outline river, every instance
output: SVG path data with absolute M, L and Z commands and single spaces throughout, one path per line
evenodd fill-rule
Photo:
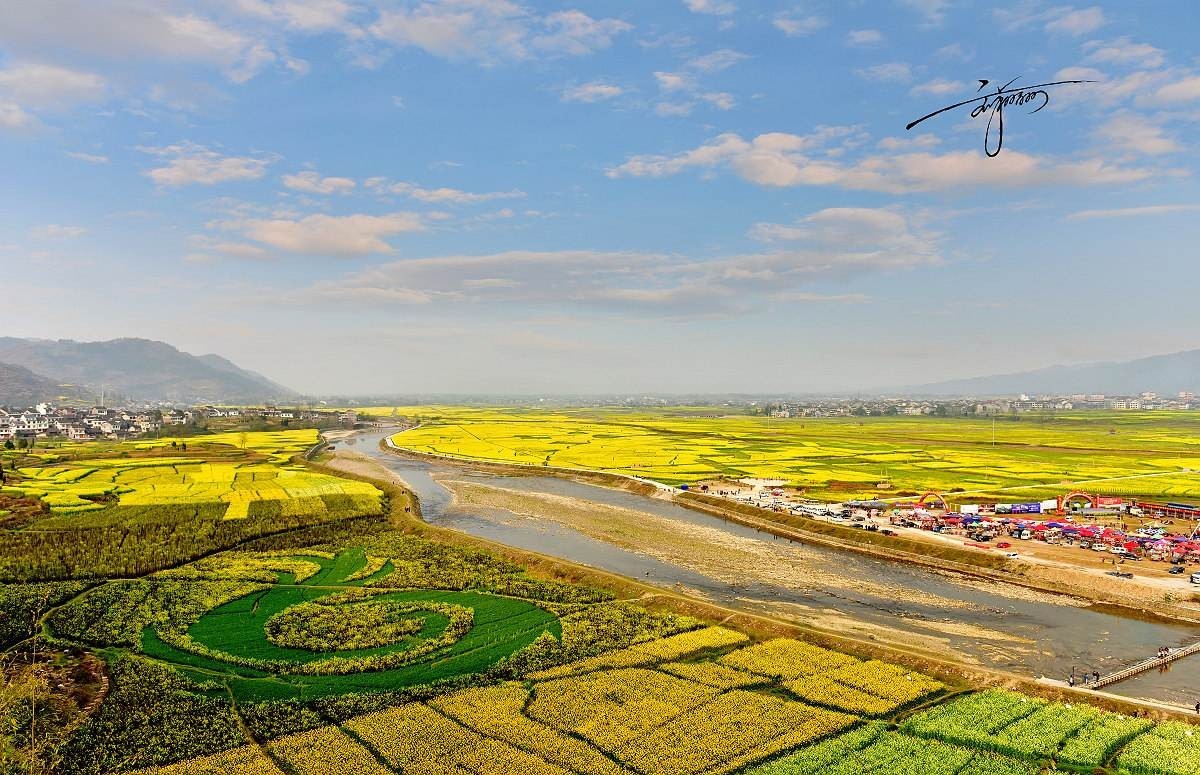
M 859 637 L 877 627 L 881 639 L 907 636 L 926 644 L 933 638 L 979 665 L 1032 677 L 1064 678 L 1071 670 L 1107 673 L 1153 654 L 1159 645 L 1180 646 L 1200 639 L 1200 627 L 1150 621 L 1077 604 L 1060 604 L 1051 596 L 872 557 L 849 551 L 798 543 L 781 546 L 782 539 L 659 499 L 549 476 L 496 476 L 459 463 L 403 457 L 381 450 L 378 444 L 388 433 L 373 430 L 337 442 L 373 459 L 398 475 L 418 496 L 425 521 L 524 549 L 555 556 L 669 588 L 684 589 L 724 606 L 838 628 L 854 628 Z M 852 586 L 770 583 L 770 573 L 747 579 L 730 579 L 731 573 L 698 572 L 693 564 L 663 561 L 650 550 L 630 550 L 593 538 L 558 522 L 492 510 L 456 508 L 451 494 L 434 476 L 471 481 L 532 495 L 568 496 L 585 502 L 634 510 L 671 521 L 681 531 L 722 531 L 743 546 L 760 545 L 765 556 L 790 556 L 830 569 L 831 576 L 863 580 Z M 1109 692 L 1190 706 L 1200 699 L 1200 654 L 1107 688 Z

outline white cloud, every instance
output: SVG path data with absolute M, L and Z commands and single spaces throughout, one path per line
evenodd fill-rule
M 297 219 L 252 219 L 224 222 L 221 227 L 239 232 L 246 238 L 289 253 L 343 257 L 353 257 L 393 252 L 393 248 L 384 238 L 400 234 L 421 231 L 425 226 L 420 216 L 410 212 L 397 212 L 383 215 L 358 214 L 339 216 L 316 214 Z
M 1058 6 L 1043 10 L 1034 10 L 1033 4 L 1025 3 L 1012 8 L 993 8 L 993 16 L 1006 31 L 1013 32 L 1041 24 L 1047 33 L 1078 36 L 1092 32 L 1109 23 L 1102 10 L 1098 5 L 1079 10 L 1069 6 Z
M 773 26 L 789 37 L 803 37 L 813 34 L 828 25 L 827 19 L 816 15 L 803 15 L 781 14 L 774 17 L 772 21 Z
M 912 70 L 910 64 L 899 62 L 892 62 L 858 69 L 854 71 L 856 75 L 868 80 L 890 82 L 905 82 L 912 79 Z
M 691 12 L 702 14 L 722 16 L 730 15 L 736 12 L 737 6 L 733 3 L 726 0 L 684 0 L 684 4 Z
M 1099 209 L 1078 211 L 1070 214 L 1068 218 L 1080 220 L 1110 218 L 1139 217 L 1143 216 L 1166 215 L 1180 213 L 1200 212 L 1200 204 L 1170 204 L 1108 209 Z
M 1200 99 L 1200 75 L 1189 75 L 1173 82 L 1159 87 L 1148 101 L 1154 104 L 1164 104 L 1194 101 Z
M 48 224 L 43 226 L 37 227 L 31 230 L 31 235 L 36 238 L 41 239 L 72 239 L 80 237 L 87 232 L 86 228 L 78 226 L 54 224 Z
M 353 6 L 344 0 L 235 0 L 237 9 L 245 15 L 278 23 L 287 29 L 310 34 L 328 31 L 354 32 L 350 17 L 354 10 Z
M 959 81 L 955 81 L 939 78 L 913 87 L 909 92 L 914 95 L 927 95 L 942 96 L 959 93 L 964 93 L 968 87 L 963 83 Z
M 689 170 L 727 168 L 746 181 L 767 187 L 836 186 L 844 189 L 904 193 L 990 187 L 1003 188 L 1068 185 L 1073 186 L 1105 185 L 1135 182 L 1174 171 L 1121 166 L 1099 158 L 1059 160 L 1008 151 L 992 159 L 979 152 L 960 151 L 941 154 L 914 152 L 862 158 L 855 162 L 844 162 L 820 155 L 829 139 L 844 136 L 850 131 L 844 128 L 829 128 L 809 136 L 781 133 L 764 134 L 748 141 L 733 133 L 721 135 L 700 147 L 672 156 L 635 156 L 605 172 L 610 177 L 666 177 Z
M 879 30 L 873 29 L 851 30 L 847 36 L 847 44 L 857 46 L 871 46 L 880 44 L 883 40 L 883 35 Z
M 939 26 L 944 22 L 946 8 L 950 5 L 949 0 L 901 0 L 902 4 L 922 15 L 926 26 Z
M 695 107 L 695 104 L 691 102 L 662 102 L 655 105 L 655 114 L 661 117 L 683 117 L 691 114 Z
M 22 109 L 19 105 L 12 103 L 0 102 L 0 128 L 11 129 L 30 129 L 37 126 L 39 122 L 35 117 Z
M 240 259 L 259 260 L 271 257 L 270 251 L 260 246 L 244 243 L 227 241 L 207 235 L 194 235 L 188 239 L 191 244 L 203 250 L 219 253 L 226 257 Z M 185 260 L 194 263 L 211 263 L 216 259 L 210 253 L 188 255 Z
M 1162 127 L 1141 116 L 1128 112 L 1115 114 L 1096 130 L 1096 136 L 1106 143 L 1120 150 L 1126 150 L 1148 155 L 1157 155 L 1171 153 L 1181 150 L 1179 144 L 1172 138 L 1167 135 Z
M 321 177 L 317 172 L 309 170 L 283 176 L 282 181 L 287 188 L 308 193 L 326 195 L 338 193 L 343 194 L 350 193 L 356 186 L 355 181 L 349 178 L 341 177 Z
M 623 89 L 618 86 L 600 81 L 595 81 L 585 84 L 570 86 L 564 89 L 561 96 L 562 101 L 567 102 L 594 103 L 615 98 L 623 94 Z
M 0 94 L 19 104 L 32 108 L 59 107 L 79 102 L 94 102 L 105 98 L 106 80 L 95 74 L 42 63 L 25 63 L 0 70 Z
M 92 164 L 108 164 L 110 160 L 108 156 L 97 154 L 93 154 L 81 152 L 66 152 L 66 156 L 81 161 Z
M 196 184 L 209 185 L 226 182 L 252 180 L 262 178 L 273 158 L 227 156 L 195 143 L 181 143 L 163 147 L 138 147 L 139 150 L 167 161 L 166 165 L 148 170 L 144 173 L 158 185 L 167 186 L 178 186 Z
M 531 44 L 533 49 L 550 54 L 581 56 L 609 47 L 616 35 L 634 29 L 631 24 L 618 19 L 607 19 L 597 20 L 578 10 L 551 13 L 540 21 L 545 31 L 532 37 Z
M 690 76 L 688 74 L 656 71 L 653 74 L 660 89 L 664 91 L 677 91 L 691 88 L 693 84 Z
M 941 59 L 954 60 L 965 62 L 970 61 L 974 56 L 973 52 L 967 50 L 959 43 L 953 43 L 939 48 L 934 52 L 934 56 Z
M 686 62 L 686 66 L 691 69 L 706 73 L 723 71 L 743 60 L 749 58 L 746 54 L 730 49 L 720 49 L 705 55 L 693 57 Z
M 1102 9 L 1096 5 L 1086 9 L 1078 10 L 1071 10 L 1048 22 L 1045 28 L 1048 32 L 1065 34 L 1077 36 L 1093 32 L 1108 23 Z
M 578 10 L 559 11 L 539 17 L 510 0 L 428 0 L 415 6 L 382 10 L 369 31 L 377 38 L 393 45 L 417 47 L 435 56 L 451 59 L 472 59 L 487 63 L 500 61 L 529 59 L 539 54 L 577 56 L 607 48 L 618 34 L 632 29 L 632 25 L 618 19 L 595 19 Z
M 635 310 L 640 313 L 671 316 L 724 314 L 753 309 L 756 301 L 805 302 L 864 302 L 862 294 L 828 294 L 804 289 L 825 281 L 842 281 L 866 274 L 939 265 L 938 235 L 915 230 L 901 214 L 864 208 L 835 208 L 814 213 L 800 220 L 793 230 L 772 232 L 770 241 L 790 243 L 761 253 L 738 254 L 703 260 L 675 254 L 573 250 L 540 252 L 518 251 L 484 255 L 457 255 L 394 261 L 311 287 L 305 297 L 359 303 L 400 304 L 454 303 L 531 305 L 538 304 Z M 771 232 L 771 224 L 762 224 L 762 232 Z
M 204 64 L 218 68 L 234 81 L 247 80 L 278 57 L 273 47 L 264 39 L 220 23 L 173 3 L 152 3 L 139 0 L 56 0 L 52 2 L 8 3 L 4 10 L 4 22 L 0 27 L 0 46 L 19 55 L 42 56 L 48 50 L 68 50 L 77 55 L 88 55 L 119 61 L 139 58 L 171 62 Z
M 1110 63 L 1120 65 L 1128 65 L 1146 68 L 1156 68 L 1162 66 L 1165 60 L 1164 51 L 1148 44 L 1136 43 L 1124 36 L 1110 41 L 1089 41 L 1083 44 L 1083 50 L 1088 53 L 1085 61 L 1092 63 Z
M 736 105 L 735 98 L 731 94 L 724 92 L 708 92 L 700 95 L 700 98 L 715 108 L 724 111 L 732 110 Z
M 837 303 L 860 304 L 872 301 L 868 295 L 860 293 L 842 294 L 826 294 L 798 291 L 786 291 L 769 295 L 770 300 L 774 302 L 793 303 Z
M 902 137 L 887 137 L 880 139 L 876 145 L 882 150 L 895 151 L 908 151 L 932 148 L 940 145 L 941 141 L 938 136 L 928 133 Z
M 472 204 L 503 199 L 522 198 L 526 196 L 525 192 L 515 189 L 509 191 L 474 193 L 446 187 L 429 189 L 409 182 L 390 182 L 383 178 L 370 178 L 365 183 L 366 187 L 378 193 L 404 196 L 428 203 L 439 204 Z

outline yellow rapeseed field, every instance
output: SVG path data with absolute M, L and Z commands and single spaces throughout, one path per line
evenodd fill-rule
M 997 418 L 855 417 L 776 419 L 723 413 L 721 408 L 674 408 L 659 411 L 607 409 L 548 410 L 523 408 L 423 407 L 376 409 L 421 424 L 394 436 L 397 445 L 417 451 L 473 460 L 603 471 L 679 484 L 746 478 L 783 480 L 815 496 L 832 500 L 895 493 L 960 492 L 982 499 L 1040 499 L 1078 488 L 1109 495 L 1138 496 L 1176 500 L 1200 496 L 1200 412 L 1085 412 L 1047 416 L 1016 415 Z
M 19 469 L 21 479 L 10 484 L 7 489 L 44 500 L 54 513 L 71 514 L 101 510 L 114 501 L 123 506 L 182 506 L 223 503 L 225 519 L 241 519 L 258 512 L 275 510 L 286 515 L 324 514 L 330 503 L 343 504 L 365 513 L 378 513 L 380 492 L 368 484 L 323 474 L 289 462 L 290 458 L 317 443 L 315 429 L 276 432 L 225 433 L 178 440 L 166 439 L 129 442 L 108 447 L 108 458 L 74 459 L 70 444 L 55 450 L 62 462 Z M 126 451 L 169 448 L 173 440 L 179 445 L 169 457 L 135 457 L 111 456 Z M 91 453 L 97 445 L 86 445 Z

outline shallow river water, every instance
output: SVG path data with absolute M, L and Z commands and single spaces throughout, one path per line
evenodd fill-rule
M 514 546 L 578 562 L 665 587 L 681 587 L 723 606 L 837 627 L 838 620 L 896 631 L 927 641 L 931 636 L 981 665 L 1035 677 L 1065 678 L 1071 670 L 1108 672 L 1152 655 L 1157 647 L 1185 645 L 1200 639 L 1200 627 L 1153 622 L 1083 606 L 1055 603 L 1050 596 L 1024 594 L 1020 589 L 987 583 L 840 550 L 804 544 L 785 548 L 834 573 L 866 582 L 856 587 L 811 585 L 800 588 L 754 580 L 728 581 L 653 557 L 650 552 L 631 551 L 588 536 L 553 520 L 516 516 L 500 510 L 470 511 L 455 506 L 450 492 L 433 477 L 446 476 L 530 494 L 562 496 L 646 513 L 677 522 L 681 531 L 690 528 L 718 529 L 745 541 L 762 542 L 764 551 L 779 552 L 781 539 L 667 501 L 548 476 L 499 476 L 473 470 L 468 465 L 403 457 L 378 449 L 384 432 L 365 432 L 338 443 L 372 458 L 398 475 L 418 495 L 424 520 Z M 1200 654 L 1107 688 L 1110 692 L 1190 705 L 1200 700 Z

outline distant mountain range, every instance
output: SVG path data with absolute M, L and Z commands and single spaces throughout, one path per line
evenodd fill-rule
M 0 403 L 24 407 L 47 401 L 59 401 L 65 398 L 71 401 L 83 401 L 90 398 L 90 392 L 72 385 L 63 385 L 37 374 L 22 366 L 6 363 L 0 363 Z
M 18 391 L 18 387 L 37 393 L 60 383 L 85 386 L 98 394 L 103 390 L 109 396 L 140 400 L 163 400 L 183 402 L 255 402 L 296 397 L 293 391 L 257 373 L 243 369 L 216 354 L 193 356 L 163 342 L 136 338 L 91 342 L 0 337 L 0 363 L 9 364 L 12 395 L 0 384 L 0 403 L 16 404 L 29 403 Z
M 1171 354 L 1148 357 L 1130 361 L 1097 363 L 1072 366 L 1055 366 L 1031 371 L 955 380 L 902 388 L 903 393 L 923 395 L 1005 396 L 1021 394 L 1050 394 L 1103 393 L 1109 395 L 1136 395 L 1144 391 L 1153 391 L 1165 396 L 1174 395 L 1181 391 L 1200 392 L 1200 349 Z

